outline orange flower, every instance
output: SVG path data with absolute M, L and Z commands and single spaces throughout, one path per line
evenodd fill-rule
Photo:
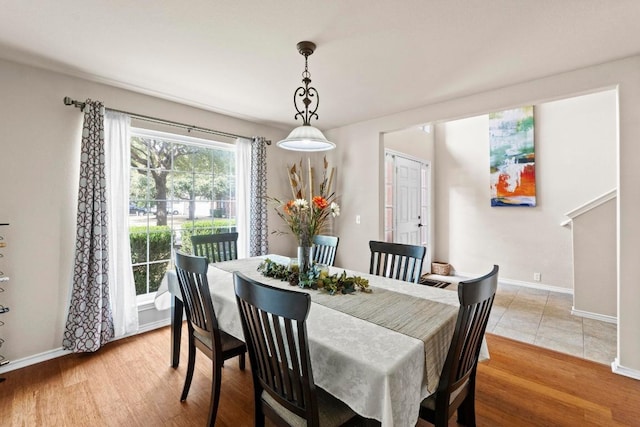
M 294 200 L 290 200 L 285 206 L 284 204 L 284 210 L 287 214 L 291 215 L 291 209 L 294 205 Z
M 317 208 L 321 209 L 321 210 L 326 208 L 329 204 L 328 202 L 324 197 L 320 196 L 315 196 L 313 199 L 313 203 Z

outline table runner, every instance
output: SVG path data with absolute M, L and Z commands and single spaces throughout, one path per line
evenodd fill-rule
M 370 285 L 373 293 L 356 292 L 344 295 L 340 294 L 332 295 L 320 290 L 294 287 L 280 280 L 264 276 L 256 270 L 262 259 L 245 259 L 212 264 L 209 268 L 216 268 L 231 273 L 238 271 L 253 279 L 279 288 L 299 290 L 310 294 L 313 302 L 420 340 L 424 343 L 425 358 L 426 386 L 430 392 L 435 391 L 448 348 L 455 326 L 455 321 L 458 310 L 456 306 L 393 291 Z M 335 273 L 339 269 L 332 268 L 331 274 Z M 282 264 L 282 260 L 273 260 Z

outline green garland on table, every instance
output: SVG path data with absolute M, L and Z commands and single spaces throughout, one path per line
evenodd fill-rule
M 259 264 L 257 270 L 267 277 L 279 279 L 282 281 L 288 281 L 290 285 L 313 289 L 315 290 L 320 289 L 325 291 L 331 295 L 338 294 L 349 294 L 358 290 L 369 293 L 373 291 L 369 287 L 368 280 L 358 276 L 347 276 L 346 271 L 344 271 L 340 274 L 329 275 L 327 271 L 322 269 L 317 265 L 313 265 L 306 274 L 302 275 L 297 269 L 293 269 L 288 266 L 274 262 L 267 258 Z

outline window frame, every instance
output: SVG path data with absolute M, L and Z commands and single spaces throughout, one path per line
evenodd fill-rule
M 234 156 L 234 164 L 237 154 L 237 146 L 234 139 L 232 142 L 225 142 L 217 140 L 201 138 L 135 126 L 131 126 L 130 131 L 130 138 L 151 138 L 164 140 L 173 143 L 177 143 L 195 147 L 232 152 Z M 136 300 L 139 308 L 150 304 L 154 301 L 157 291 L 136 295 Z M 176 227 L 168 221 L 167 225 L 171 230 L 171 243 L 169 263 L 167 269 L 172 268 L 174 260 L 175 243 L 174 239 L 176 230 L 182 227 L 180 226 Z M 145 263 L 135 263 L 131 262 L 131 267 L 156 263 L 164 263 L 168 260 L 160 260 L 150 261 L 149 244 L 147 239 Z M 126 196 L 129 200 L 129 206 L 131 206 L 131 179 L 130 179 Z M 147 212 L 147 237 L 153 219 L 149 218 L 150 212 Z M 131 163 L 131 157 L 128 166 L 133 175 L 134 170 L 140 168 L 134 168 Z M 184 172 L 174 169 L 173 158 L 170 172 Z M 151 196 L 147 195 L 146 202 L 152 202 Z M 235 172 L 236 184 L 238 172 L 236 168 Z M 212 179 L 215 179 L 214 175 L 212 169 Z M 237 197 L 237 189 L 233 192 Z M 167 199 L 167 203 L 175 201 Z M 133 225 L 129 222 L 129 229 Z M 145 167 L 149 170 L 149 164 Z M 147 286 L 149 285 L 147 276 Z

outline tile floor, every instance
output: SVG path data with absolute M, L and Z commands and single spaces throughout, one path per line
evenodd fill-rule
M 573 295 L 517 286 L 500 284 L 498 290 L 487 329 L 488 332 L 566 353 L 605 364 L 611 364 L 616 356 L 616 340 L 617 328 L 615 324 L 576 316 L 571 314 Z
M 491 333 L 609 365 L 616 356 L 617 328 L 615 324 L 576 316 L 571 314 L 573 295 L 511 285 L 499 284 L 487 331 Z M 445 289 L 455 290 L 455 283 Z

